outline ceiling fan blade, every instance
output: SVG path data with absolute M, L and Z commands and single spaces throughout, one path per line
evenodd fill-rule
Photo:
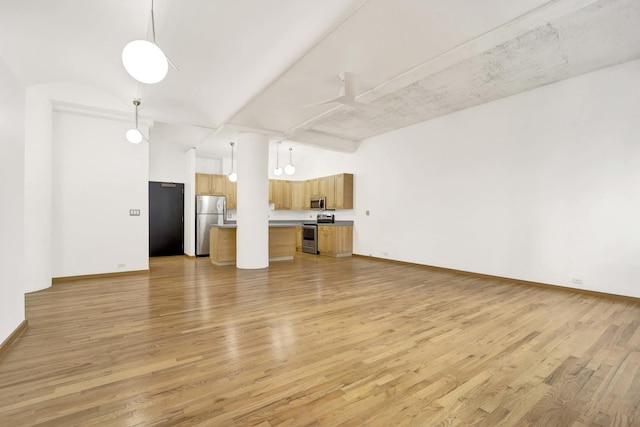
M 340 72 L 338 75 L 342 83 L 338 97 L 320 102 L 304 105 L 301 107 L 311 107 L 333 103 L 340 103 L 348 106 L 352 108 L 361 109 L 376 112 L 381 111 L 382 107 L 375 105 L 363 103 L 355 101 L 357 95 L 359 84 L 357 75 L 355 73 L 347 72 Z
M 340 74 L 340 77 L 343 82 L 343 89 L 342 87 L 344 97 L 349 101 L 354 101 L 357 95 L 358 91 L 359 82 L 356 74 L 349 72 L 344 72 Z

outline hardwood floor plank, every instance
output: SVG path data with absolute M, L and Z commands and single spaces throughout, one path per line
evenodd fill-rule
M 640 425 L 640 303 L 586 294 L 361 257 L 336 258 L 297 254 L 293 261 L 274 263 L 266 270 L 238 270 L 232 266 L 214 266 L 204 258 L 170 257 L 150 259 L 150 272 L 139 275 L 64 279 L 49 289 L 25 296 L 29 326 L 0 359 L 0 425 L 42 425 L 123 426 L 148 425 L 301 426 L 369 425 L 394 426 L 633 425 Z

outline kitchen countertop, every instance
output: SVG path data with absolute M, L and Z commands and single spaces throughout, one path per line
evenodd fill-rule
M 317 223 L 317 221 L 291 220 L 275 220 L 273 221 L 269 221 L 269 227 L 285 227 L 300 226 L 303 224 L 317 224 L 323 226 L 353 226 L 355 221 L 336 221 L 333 223 Z M 211 225 L 212 227 L 225 228 L 237 228 L 237 223 L 234 221 L 223 224 L 215 224 Z
M 320 226 L 352 226 L 354 225 L 354 221 L 336 221 L 333 223 L 319 223 L 316 221 L 303 221 L 298 225 L 307 224 L 316 224 Z

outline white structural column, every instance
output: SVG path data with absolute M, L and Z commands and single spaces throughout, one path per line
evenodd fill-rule
M 52 132 L 52 102 L 41 91 L 38 86 L 27 88 L 26 93 L 25 138 L 25 191 L 24 198 L 25 282 L 25 292 L 31 292 L 41 290 L 51 286 L 53 257 L 52 250 L 52 225 L 53 211 L 52 188 L 53 167 L 52 162 L 53 153 Z
M 185 154 L 185 177 L 184 200 L 184 252 L 186 255 L 195 256 L 195 238 L 193 230 L 195 230 L 195 186 L 196 164 L 196 148 L 190 148 Z
M 237 150 L 237 161 L 236 170 L 238 175 L 237 188 L 237 222 L 236 245 L 236 267 L 243 269 L 254 269 L 265 268 L 269 266 L 269 244 L 268 173 L 268 150 L 269 142 L 267 136 L 253 133 L 241 133 L 238 138 L 236 146 Z

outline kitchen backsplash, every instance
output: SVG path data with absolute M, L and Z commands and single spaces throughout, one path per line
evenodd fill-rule
M 285 210 L 269 210 L 269 220 L 298 220 L 302 221 L 307 220 L 315 220 L 317 215 L 322 211 L 308 210 L 299 211 Z M 336 220 L 340 221 L 345 220 L 354 220 L 355 213 L 354 210 L 347 210 L 339 209 L 341 210 L 330 211 L 326 211 L 335 215 Z M 235 221 L 237 219 L 236 214 L 236 210 L 227 210 L 227 220 Z

